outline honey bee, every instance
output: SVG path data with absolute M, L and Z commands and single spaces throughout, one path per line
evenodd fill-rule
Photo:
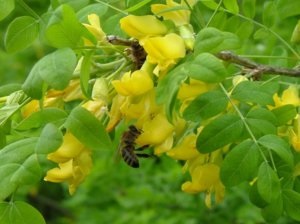
M 118 37 L 113 35 L 108 35 L 107 38 L 108 42 L 115 45 L 119 45 L 128 46 L 125 50 L 129 57 L 132 61 L 134 65 L 134 70 L 137 70 L 141 68 L 146 59 L 147 54 L 146 53 L 144 49 L 139 43 L 137 40 L 129 40 L 121 38 Z
M 143 150 L 149 146 L 146 145 L 136 149 L 135 145 L 135 141 L 142 132 L 142 131 L 138 129 L 133 125 L 129 125 L 129 130 L 124 132 L 121 138 L 121 142 L 119 147 L 119 151 L 124 161 L 130 166 L 134 168 L 138 168 L 139 166 L 139 162 L 138 157 L 142 157 L 146 158 L 150 157 L 150 155 L 143 153 L 136 153 L 136 151 L 140 151 Z

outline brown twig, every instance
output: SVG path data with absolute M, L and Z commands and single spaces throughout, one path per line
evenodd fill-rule
M 293 69 L 287 68 L 275 67 L 267 65 L 257 63 L 245 58 L 243 58 L 229 51 L 222 51 L 215 55 L 220 59 L 227 62 L 236 64 L 244 67 L 251 70 L 252 75 L 257 78 L 262 75 L 267 74 L 275 74 L 293 77 L 300 77 L 300 69 Z

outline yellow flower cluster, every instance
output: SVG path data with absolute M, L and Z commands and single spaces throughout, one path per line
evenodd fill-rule
M 89 150 L 80 142 L 69 132 L 64 135 L 63 143 L 60 148 L 56 151 L 52 153 L 48 154 L 48 159 L 54 162 L 59 164 L 59 168 L 54 168 L 48 171 L 44 179 L 45 181 L 49 181 L 57 183 L 59 182 L 63 182 L 67 181 L 69 185 L 69 193 L 72 194 L 74 193 L 78 185 L 83 181 L 85 177 L 90 171 L 92 166 L 91 151 Z

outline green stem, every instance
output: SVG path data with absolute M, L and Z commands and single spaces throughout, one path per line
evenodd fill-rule
M 205 27 L 208 27 L 211 22 L 218 11 L 221 6 L 221 5 L 223 1 L 224 0 L 220 0 L 220 1 L 217 7 L 214 11 L 212 15 L 207 23 Z
M 226 96 L 228 100 L 241 119 L 246 129 L 254 143 L 258 148 L 263 159 L 267 164 L 268 162 L 268 161 L 261 148 L 258 142 L 251 129 L 247 123 L 245 118 L 241 112 L 238 108 L 232 101 L 229 94 L 223 85 L 224 84 L 219 83 L 219 85 Z M 273 158 L 269 149 L 267 149 L 270 156 L 270 158 L 273 168 L 275 171 L 276 173 L 276 167 Z
M 17 1 L 21 7 L 25 10 L 31 15 L 35 18 L 39 20 L 41 20 L 41 17 L 29 6 L 22 0 L 17 0 Z
M 128 13 L 113 6 L 100 0 L 95 0 L 95 1 L 107 6 L 125 15 L 128 15 Z

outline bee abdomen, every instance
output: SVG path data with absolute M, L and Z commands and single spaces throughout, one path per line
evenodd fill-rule
M 133 149 L 124 148 L 121 152 L 123 160 L 130 166 L 134 168 L 138 168 L 139 166 L 139 162 L 137 156 L 134 154 Z

